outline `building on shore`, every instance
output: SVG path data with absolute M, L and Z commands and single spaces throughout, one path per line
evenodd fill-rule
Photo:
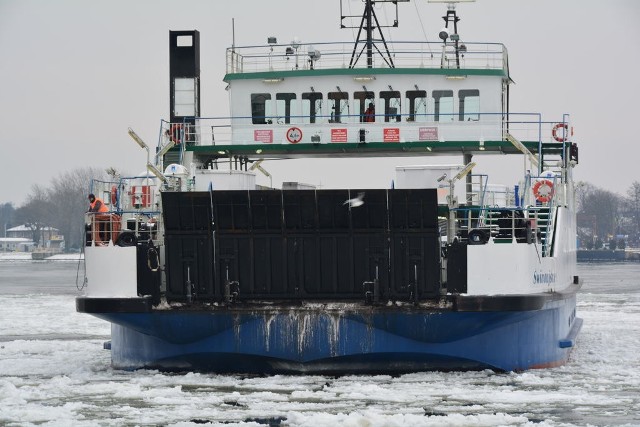
M 0 252 L 31 252 L 35 247 L 35 243 L 31 239 L 22 237 L 5 237 L 0 239 Z
M 24 241 L 30 242 L 30 245 L 22 243 L 26 249 L 0 249 L 3 251 L 32 251 L 36 248 L 45 248 L 54 252 L 62 252 L 65 247 L 64 237 L 59 234 L 59 230 L 57 228 L 49 227 L 43 227 L 38 230 L 35 230 L 27 225 L 20 225 L 6 230 L 6 235 L 4 240 L 11 239 L 21 239 Z M 5 246 L 8 247 L 9 242 L 7 241 Z M 17 243 L 12 246 L 17 246 Z

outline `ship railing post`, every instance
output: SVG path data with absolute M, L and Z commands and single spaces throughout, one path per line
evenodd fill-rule
M 96 232 L 95 215 L 89 215 L 90 219 L 90 230 L 91 242 L 90 246 L 96 246 L 96 236 L 95 234 Z

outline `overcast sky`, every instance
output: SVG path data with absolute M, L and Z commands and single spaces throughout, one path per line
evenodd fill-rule
M 353 40 L 353 31 L 339 29 L 340 0 L 215 0 L 138 0 L 0 0 L 0 203 L 11 202 L 18 208 L 35 183 L 47 186 L 51 178 L 81 166 L 103 167 L 112 166 L 131 175 L 143 171 L 147 156 L 127 135 L 127 127 L 132 126 L 150 145 L 156 146 L 160 119 L 169 117 L 168 58 L 168 30 L 198 29 L 201 35 L 202 116 L 228 115 L 227 94 L 224 90 L 225 50 L 232 42 L 231 20 L 235 18 L 236 45 L 263 44 L 269 36 L 276 36 L 281 44 L 297 36 L 304 42 Z M 541 112 L 545 121 L 561 120 L 563 113 L 570 113 L 575 131 L 574 140 L 580 144 L 580 164 L 576 171 L 577 178 L 623 195 L 632 181 L 640 181 L 640 143 L 638 139 L 640 84 L 640 0 L 480 0 L 459 6 L 461 40 L 504 43 L 508 47 L 511 76 L 517 84 L 511 89 L 511 111 Z M 424 40 L 422 22 L 429 41 L 436 41 L 446 6 L 419 0 L 399 4 L 400 28 L 384 33 L 396 40 Z M 319 170 L 309 179 L 284 175 L 276 164 L 268 166 L 276 182 L 300 180 L 330 186 L 335 179 L 344 180 L 354 173 Z M 354 13 L 362 8 L 360 0 L 342 0 Z M 422 159 L 410 163 L 437 163 Z

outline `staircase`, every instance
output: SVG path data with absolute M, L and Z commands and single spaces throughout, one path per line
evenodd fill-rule
M 175 163 L 180 163 L 180 151 L 176 150 L 174 151 L 170 151 L 165 154 L 163 158 L 163 165 L 169 165 Z
M 541 165 L 542 165 L 541 170 L 542 173 L 549 171 L 553 172 L 554 174 L 559 175 L 561 171 L 563 159 L 563 143 L 542 143 L 542 151 L 540 155 Z
M 549 235 L 550 229 L 550 208 L 547 206 L 540 206 L 538 207 L 533 207 L 529 208 L 530 218 L 534 218 L 536 221 L 536 232 L 540 237 L 542 249 L 541 253 L 545 256 L 550 254 L 549 244 L 552 244 L 552 236 Z

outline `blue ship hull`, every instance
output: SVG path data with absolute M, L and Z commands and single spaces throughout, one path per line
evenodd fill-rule
M 391 373 L 430 370 L 469 370 L 486 368 L 508 371 L 557 366 L 566 362 L 582 321 L 575 317 L 575 292 L 553 297 L 546 296 L 542 307 L 533 310 L 513 311 L 485 309 L 468 311 L 413 307 L 381 307 L 361 306 L 357 308 L 303 308 L 299 307 L 248 309 L 217 308 L 204 311 L 182 310 L 155 310 L 145 313 L 92 313 L 112 323 L 111 349 L 113 367 L 124 369 L 153 368 L 164 370 L 192 370 L 226 373 L 309 373 L 342 374 L 381 372 Z

